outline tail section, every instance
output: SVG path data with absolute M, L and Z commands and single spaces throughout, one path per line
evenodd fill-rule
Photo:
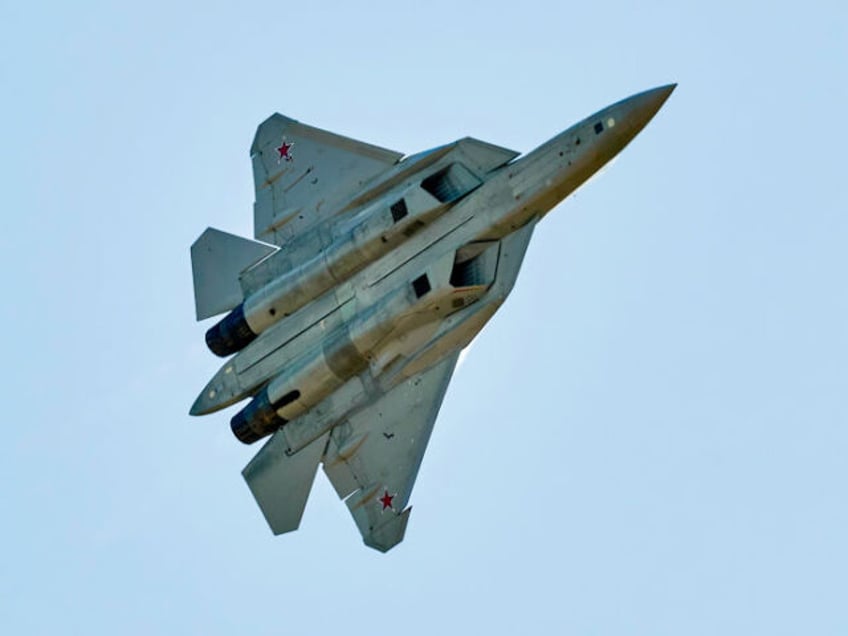
M 242 289 L 239 281 L 240 273 L 278 249 L 267 244 L 247 239 L 209 227 L 195 242 L 191 248 L 191 256 L 197 321 L 231 310 L 243 301 Z
M 329 433 L 326 433 L 292 455 L 287 454 L 287 444 L 282 436 L 272 437 L 270 442 L 264 446 L 245 468 L 242 473 L 264 516 L 275 534 L 281 534 L 296 530 L 299 526 L 318 466 L 325 449 Z

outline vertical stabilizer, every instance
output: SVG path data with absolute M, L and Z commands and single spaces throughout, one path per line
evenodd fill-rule
M 191 255 L 197 320 L 201 320 L 227 311 L 239 305 L 243 300 L 239 277 L 243 271 L 276 250 L 273 246 L 247 239 L 212 228 L 207 228 L 191 247 Z
M 260 451 L 243 470 L 243 475 L 249 487 L 274 534 L 280 534 L 296 530 L 299 526 L 318 466 L 325 449 L 329 432 L 325 434 L 291 456 L 284 438 L 279 431 Z

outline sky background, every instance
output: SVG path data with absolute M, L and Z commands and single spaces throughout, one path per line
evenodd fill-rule
M 5 634 L 485 634 L 554 633 L 587 635 L 848 634 L 848 192 L 844 151 L 848 138 L 848 9 L 843 1 L 577 2 L 538 1 L 320 2 L 0 2 L 0 166 L 4 368 L 0 391 L 6 414 L 0 460 L 0 629 Z M 385 555 L 365 547 L 345 507 L 320 471 L 299 532 L 273 538 L 239 473 L 259 446 L 243 447 L 228 431 L 232 411 L 191 419 L 187 409 L 221 362 L 205 349 L 205 325 L 194 322 L 189 246 L 208 225 L 251 236 L 253 191 L 248 151 L 256 126 L 272 112 L 410 154 L 468 134 L 524 152 L 612 101 L 670 81 L 680 85 L 655 119 L 612 165 L 550 214 L 538 227 L 513 296 L 473 344 L 449 389 L 411 500 L 414 509 L 404 543 Z

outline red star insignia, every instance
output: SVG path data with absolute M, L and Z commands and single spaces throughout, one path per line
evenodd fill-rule
M 390 495 L 386 489 L 383 496 L 379 500 L 382 505 L 383 512 L 386 508 L 393 509 L 392 503 L 394 498 L 397 495 Z
M 278 163 L 284 160 L 288 162 L 292 161 L 293 157 L 291 153 L 291 150 L 294 144 L 292 143 L 288 143 L 284 140 L 282 140 L 281 145 L 275 149 L 278 151 Z

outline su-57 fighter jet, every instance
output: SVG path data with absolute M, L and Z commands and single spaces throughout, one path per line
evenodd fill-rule
M 209 349 L 227 360 L 198 396 L 190 413 L 201 416 L 250 399 L 230 421 L 235 437 L 247 444 L 271 436 L 242 473 L 275 535 L 298 528 L 319 462 L 350 511 L 367 545 L 385 552 L 403 539 L 409 516 L 411 491 L 438 412 L 459 355 L 504 302 L 513 287 L 533 231 L 540 219 L 624 148 L 651 119 L 675 88 L 669 85 L 642 92 L 599 111 L 521 157 L 513 151 L 468 137 L 411 157 L 315 128 L 275 113 L 259 126 L 251 148 L 256 195 L 254 207 L 255 241 L 209 228 L 191 247 L 197 320 L 229 312 L 205 334 Z

